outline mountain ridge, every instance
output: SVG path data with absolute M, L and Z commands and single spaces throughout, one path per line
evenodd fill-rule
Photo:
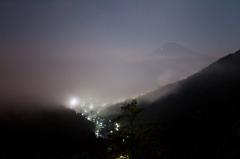
M 159 48 L 152 52 L 147 55 L 148 56 L 169 56 L 173 57 L 190 56 L 201 56 L 210 57 L 210 56 L 203 54 L 197 52 L 187 48 L 175 42 L 170 42 L 168 43 L 167 43 L 163 45 Z
M 140 106 L 145 108 L 145 110 L 141 116 L 144 117 L 142 121 L 152 121 L 156 119 L 154 116 L 158 116 L 159 112 L 165 111 L 170 112 L 175 109 L 178 110 L 182 108 L 173 106 L 176 101 L 183 100 L 189 101 L 186 98 L 193 98 L 194 95 L 196 99 L 199 94 L 208 90 L 215 84 L 221 85 L 225 82 L 230 81 L 235 83 L 240 81 L 240 73 L 236 73 L 240 67 L 240 63 L 237 61 L 240 61 L 240 50 L 232 54 L 223 57 L 204 68 L 200 71 L 190 76 L 185 79 L 172 83 L 166 85 L 144 95 L 136 98 Z M 130 98 L 124 102 L 115 104 L 116 105 L 111 108 L 111 112 L 115 112 L 120 111 L 120 107 L 131 100 Z M 208 81 L 212 81 L 208 89 L 203 87 L 207 82 L 202 83 L 202 79 L 206 79 Z M 213 79 L 223 77 L 226 74 L 231 75 L 231 79 L 225 78 L 221 79 L 218 83 Z M 182 91 L 187 94 L 185 97 L 180 96 L 181 92 Z M 195 88 L 199 88 L 199 90 L 189 90 L 189 88 Z M 233 76 L 238 74 L 238 78 L 233 78 Z M 216 74 L 211 73 L 214 70 L 216 70 Z M 229 73 L 227 68 L 232 69 Z M 200 88 L 203 88 L 207 90 L 201 90 Z M 152 116 L 149 118 L 143 116 Z M 234 63 L 230 63 L 233 59 Z M 233 67 L 237 64 L 237 68 Z M 182 113 L 185 110 L 181 110 Z M 224 75 L 221 75 L 222 72 Z
M 138 102 L 138 106 L 143 107 L 144 111 L 139 114 L 140 121 L 133 121 L 137 124 L 151 123 L 146 125 L 147 131 L 143 133 L 149 134 L 150 138 L 154 138 L 154 143 L 159 143 L 159 150 L 164 149 L 163 155 L 167 158 L 194 158 L 198 159 L 205 158 L 240 158 L 240 153 L 239 149 L 240 145 L 240 111 L 239 106 L 240 100 L 239 96 L 240 92 L 240 50 L 232 54 L 223 57 L 196 73 L 183 80 L 178 81 L 167 85 L 136 99 Z M 130 99 L 122 103 L 118 103 L 111 110 L 117 109 L 121 113 L 125 113 L 119 108 L 122 106 L 132 101 Z M 147 96 L 151 96 L 155 94 L 157 97 L 146 102 Z M 142 132 L 142 126 L 138 131 Z
M 176 110 L 182 109 L 181 112 L 183 112 L 183 109 L 192 109 L 189 103 L 194 103 L 201 100 L 200 99 L 204 100 L 224 90 L 227 92 L 228 89 L 234 89 L 237 93 L 239 88 L 240 82 L 240 62 L 239 64 L 240 58 L 240 51 L 238 51 L 233 54 L 230 54 L 221 58 L 207 67 L 183 80 L 173 83 L 171 87 L 175 86 L 177 89 L 171 91 L 167 97 L 161 98 L 153 102 L 147 107 L 145 106 L 149 114 L 152 107 L 155 111 L 153 112 L 162 112 L 160 113 L 166 112 L 174 114 L 173 112 L 177 113 Z M 156 92 L 159 91 L 157 88 Z M 232 86 L 236 86 L 235 88 Z M 165 86 L 168 87 L 170 86 Z M 159 115 L 154 115 L 157 116 Z

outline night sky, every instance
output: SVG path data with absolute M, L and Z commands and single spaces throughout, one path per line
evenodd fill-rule
M 115 100 L 129 97 L 159 87 L 159 79 L 151 78 L 151 70 L 144 70 L 144 66 L 140 65 L 138 60 L 169 42 L 176 42 L 194 51 L 214 57 L 221 57 L 240 49 L 240 0 L 213 0 L 209 1 L 195 0 L 122 0 L 50 0 L 46 1 L 36 0 L 1 0 L 0 5 L 0 92 L 1 98 L 15 98 L 24 95 L 44 98 L 48 98 L 62 102 L 73 96 L 85 98 L 94 97 Z M 165 78 L 163 84 L 167 84 L 169 80 Z M 185 76 L 177 76 L 176 80 L 183 78 Z M 165 76 L 166 73 L 157 76 Z

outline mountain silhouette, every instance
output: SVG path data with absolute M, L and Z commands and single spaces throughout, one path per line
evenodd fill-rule
M 171 43 L 167 43 L 162 46 L 148 55 L 149 56 L 165 56 L 172 57 L 176 56 L 174 57 L 180 56 L 178 57 L 183 56 L 203 56 L 207 57 L 207 55 L 201 54 L 191 50 L 175 42 L 169 42 Z
M 147 107 L 147 111 L 151 111 L 158 114 L 155 116 L 158 120 L 160 118 L 161 114 L 175 116 L 177 114 L 181 114 L 180 112 L 186 112 L 192 109 L 192 105 L 206 101 L 210 98 L 221 98 L 221 100 L 228 98 L 234 98 L 240 90 L 239 86 L 240 84 L 240 51 L 238 51 L 234 54 L 230 54 L 222 58 L 203 69 L 199 72 L 191 76 L 186 79 L 166 86 L 158 89 L 150 94 L 146 95 L 149 97 L 155 95 L 155 98 L 158 98 L 158 94 L 164 90 L 169 90 L 169 93 L 163 97 L 159 96 L 160 98 L 151 103 L 149 107 Z
M 159 140 L 167 139 L 169 140 L 165 143 L 170 147 L 168 157 L 171 158 L 240 158 L 240 128 L 240 111 L 239 106 L 240 100 L 239 96 L 240 92 L 240 50 L 235 53 L 226 56 L 213 63 L 199 72 L 191 76 L 184 80 L 168 85 L 148 94 L 148 96 L 155 94 L 155 96 L 164 90 L 168 90 L 167 94 L 156 97 L 151 104 L 139 104 L 145 108 L 145 110 L 141 115 L 143 122 L 150 121 L 159 123 L 164 129 L 159 134 Z
M 145 95 L 137 98 L 138 106 L 144 107 L 144 111 L 139 115 L 141 123 L 154 122 L 158 124 L 154 126 L 152 131 L 150 133 L 155 135 L 155 142 L 164 146 L 158 149 L 165 149 L 162 155 L 168 158 L 240 158 L 240 115 L 239 117 L 240 111 L 239 106 L 240 100 L 239 96 L 240 92 L 240 50 L 233 54 L 230 54 L 218 60 L 199 72 L 183 80 L 167 85 Z M 124 103 L 119 103 L 113 106 L 110 111 L 119 110 L 121 109 L 119 108 L 132 100 L 128 100 Z
M 189 49 L 175 42 L 170 42 L 172 43 L 167 43 L 162 46 L 158 49 L 151 53 L 146 56 L 145 55 L 145 59 L 149 61 L 150 65 L 154 70 L 157 74 L 156 77 L 159 81 L 159 84 L 161 84 L 161 86 L 165 85 L 171 82 L 172 83 L 187 77 L 199 71 L 213 62 L 217 60 L 217 58 L 196 52 Z

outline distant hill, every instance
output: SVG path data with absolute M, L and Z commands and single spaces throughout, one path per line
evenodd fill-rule
M 147 55 L 150 56 L 187 56 L 200 55 L 200 54 L 185 47 L 175 42 L 170 42 L 172 43 L 167 43 L 162 46 L 156 50 L 149 54 Z
M 212 57 L 207 55 L 196 52 L 185 47 L 175 42 L 169 42 L 171 43 L 167 43 L 162 46 L 156 50 L 152 52 L 147 56 L 154 56 L 171 57 L 180 57 L 185 56 L 183 57 L 190 56 L 195 56 L 203 58 L 212 58 Z
M 166 85 L 168 83 L 172 82 L 176 82 L 176 81 L 187 77 L 199 71 L 210 64 L 218 59 L 217 57 L 210 56 L 205 54 L 199 53 L 195 51 L 189 49 L 175 42 L 171 42 L 163 45 L 161 47 L 144 57 L 147 61 L 148 59 L 151 64 L 152 68 L 154 68 L 158 75 L 157 79 L 159 79 L 159 83 L 165 83 L 162 85 Z
M 196 68 L 196 69 L 203 68 L 207 66 L 206 64 L 210 64 L 216 60 L 216 58 L 208 55 L 199 53 L 195 51 L 189 49 L 175 42 L 171 42 L 165 44 L 156 50 L 147 55 L 147 57 L 158 58 L 163 59 L 169 63 L 177 65 L 178 67 L 182 67 L 185 69 L 191 69 L 191 67 Z M 174 69 L 178 69 L 177 67 Z

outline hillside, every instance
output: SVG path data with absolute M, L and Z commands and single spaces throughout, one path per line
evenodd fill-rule
M 141 141 L 148 146 L 155 144 L 157 147 L 155 152 L 161 152 L 160 156 L 167 158 L 240 158 L 240 115 L 239 106 L 240 100 L 239 96 L 240 92 L 240 51 L 235 52 L 237 53 L 227 55 L 195 74 L 184 80 L 164 86 L 144 96 L 137 98 L 139 102 L 138 106 L 144 107 L 145 109 L 140 115 L 141 123 L 154 122 L 158 124 L 148 127 L 139 129 L 138 132 L 143 135 L 146 140 Z M 115 109 L 120 110 L 120 105 L 124 105 L 126 103 L 120 103 L 115 105 Z M 145 100 L 154 95 L 155 97 L 150 101 Z M 129 104 L 129 100 L 125 102 Z
M 84 154 L 87 154 L 87 157 L 94 158 L 97 156 L 102 159 L 107 149 L 101 139 L 97 139 L 93 131 L 95 127 L 93 123 L 87 120 L 84 116 L 64 107 L 65 106 L 50 104 L 52 105 L 46 105 L 33 103 L 19 102 L 4 102 L 0 101 L 0 127 L 1 151 L 0 157 L 1 159 L 10 158 L 60 158 L 72 158 L 75 156 L 84 157 Z
M 239 94 L 240 76 L 240 50 L 234 54 L 230 54 L 222 58 L 205 68 L 201 71 L 191 76 L 186 79 L 167 86 L 165 87 L 174 87 L 175 85 L 175 90 L 170 94 L 151 103 L 149 107 L 147 107 L 145 113 L 150 113 L 153 118 L 158 120 L 162 120 L 160 116 L 162 115 L 166 117 L 169 116 L 174 116 L 177 114 L 181 114 L 181 112 L 190 111 L 188 110 L 193 109 L 193 105 L 202 103 L 214 98 L 219 98 L 219 100 L 228 99 L 231 101 Z M 152 93 L 152 94 L 157 93 L 157 91 Z M 160 91 L 161 89 L 157 90 Z
M 184 80 L 176 83 L 173 85 L 178 85 L 178 89 L 172 93 L 151 103 L 145 110 L 145 111 L 142 115 L 142 121 L 156 121 L 166 128 L 159 135 L 163 138 L 168 138 L 167 144 L 171 147 L 169 151 L 174 155 L 190 158 L 239 158 L 240 154 L 240 133 L 239 125 L 240 127 L 239 106 L 240 100 L 239 96 L 240 92 L 240 50 L 237 53 L 231 54 L 220 59 L 208 67 Z
M 133 79 L 132 84 L 133 85 L 141 83 L 156 83 L 157 80 L 160 85 L 164 86 L 156 90 L 146 94 L 143 96 L 137 98 L 141 106 L 144 107 L 153 101 L 159 98 L 167 95 L 171 92 L 176 90 L 179 86 L 180 82 L 176 82 L 177 80 L 185 78 L 189 76 L 207 66 L 213 62 L 216 59 L 213 57 L 198 53 L 187 48 L 175 42 L 170 42 L 172 43 L 167 43 L 155 51 L 151 53 L 144 57 L 143 61 L 136 63 L 130 63 L 129 68 L 133 68 L 140 69 L 142 74 L 145 77 L 136 77 L 135 75 L 138 71 L 131 71 L 134 72 L 130 77 Z M 100 116 L 105 116 L 111 114 L 118 114 L 118 108 L 125 103 L 118 103 L 113 106 L 107 108 L 107 109 L 101 112 Z

